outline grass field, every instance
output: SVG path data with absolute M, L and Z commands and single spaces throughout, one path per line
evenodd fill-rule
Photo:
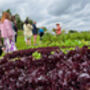
M 24 42 L 24 38 L 23 31 L 19 31 L 18 34 L 17 42 L 16 45 L 18 50 L 26 49 L 31 48 L 36 48 L 40 46 L 40 40 L 38 35 L 37 40 L 37 44 L 39 45 L 35 46 L 33 44 L 33 35 L 31 38 L 31 45 L 30 46 L 26 45 L 25 40 Z

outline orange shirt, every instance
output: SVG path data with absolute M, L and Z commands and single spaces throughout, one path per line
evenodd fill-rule
M 56 34 L 58 35 L 61 34 L 61 27 L 59 25 L 56 30 Z

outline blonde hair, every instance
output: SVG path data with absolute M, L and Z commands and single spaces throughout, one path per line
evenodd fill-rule
M 1 21 L 3 23 L 5 19 L 11 20 L 10 19 L 10 14 L 6 12 L 4 12 L 2 16 Z

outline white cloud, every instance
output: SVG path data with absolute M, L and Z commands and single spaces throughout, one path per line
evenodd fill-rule
M 63 28 L 69 30 L 69 29 L 86 30 L 90 30 L 90 9 L 89 11 L 90 7 L 90 0 L 47 0 L 49 1 L 45 0 L 8 0 L 10 1 L 6 0 L 0 0 L 0 13 L 1 13 L 3 9 L 4 10 L 10 8 L 13 13 L 13 14 L 17 13 L 21 16 L 21 20 L 22 18 L 24 21 L 27 16 L 36 21 L 37 21 L 38 26 L 42 26 L 42 25 L 46 26 L 50 29 L 54 27 L 56 23 L 60 23 L 62 27 Z

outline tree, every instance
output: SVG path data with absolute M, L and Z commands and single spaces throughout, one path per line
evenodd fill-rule
M 29 20 L 29 17 L 26 17 L 26 20 L 31 24 L 33 24 L 33 22 L 30 18 Z
M 13 16 L 15 16 L 17 28 L 19 29 L 23 29 L 23 23 L 24 23 L 21 19 L 19 15 L 20 14 L 16 14 Z M 26 17 L 26 20 L 28 20 L 30 24 L 33 24 L 33 20 L 31 19 L 28 18 L 30 17 Z M 11 10 L 10 9 L 6 9 L 8 10 L 1 12 L 4 13 L 2 12 L 7 12 L 12 16 Z
M 18 29 L 23 29 L 23 22 L 18 14 L 15 14 L 15 17 Z
M 69 30 L 69 33 L 76 33 L 78 31 L 73 30 Z
M 4 12 L 8 12 L 11 16 L 12 15 L 11 11 L 12 10 L 8 9 Z
M 30 18 L 29 23 L 32 24 L 33 24 L 33 22 Z
M 54 28 L 51 30 L 55 33 L 56 33 L 56 29 Z

